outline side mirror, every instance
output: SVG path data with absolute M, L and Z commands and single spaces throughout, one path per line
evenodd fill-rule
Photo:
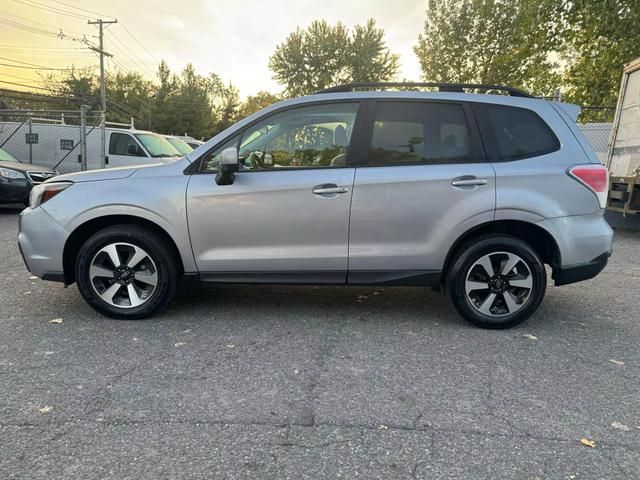
M 235 177 L 234 172 L 238 171 L 238 153 L 236 147 L 230 147 L 222 151 L 220 155 L 220 165 L 215 180 L 218 185 L 228 185 L 233 184 Z

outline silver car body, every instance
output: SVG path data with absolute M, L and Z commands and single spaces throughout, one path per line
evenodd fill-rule
M 565 172 L 573 165 L 598 161 L 570 117 L 571 107 L 531 98 L 451 93 L 397 92 L 363 92 L 314 95 L 280 102 L 250 116 L 206 142 L 185 157 L 172 163 L 63 175 L 55 180 L 75 182 L 73 186 L 36 209 L 25 208 L 20 217 L 19 243 L 29 270 L 39 277 L 71 282 L 68 261 L 63 260 L 69 249 L 78 247 L 68 241 L 81 227 L 105 218 L 139 219 L 161 228 L 174 241 L 185 274 L 199 274 L 203 280 L 240 282 L 391 283 L 414 278 L 420 284 L 439 284 L 451 250 L 466 233 L 495 222 L 518 222 L 539 227 L 551 235 L 557 247 L 552 266 L 559 271 L 582 267 L 611 252 L 612 234 L 595 195 Z M 481 162 L 456 164 L 273 170 L 256 172 L 237 172 L 234 184 L 219 187 L 211 174 L 184 174 L 189 165 L 251 123 L 278 110 L 316 102 L 367 100 L 374 99 L 421 100 L 492 103 L 532 109 L 550 126 L 560 141 L 560 149 L 550 154 L 500 163 Z M 313 195 L 313 187 L 332 183 L 347 190 L 346 194 L 329 197 Z M 473 178 L 484 180 L 484 185 L 452 186 L 452 179 Z

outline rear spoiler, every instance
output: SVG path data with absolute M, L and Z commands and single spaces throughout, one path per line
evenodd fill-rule
M 553 102 L 555 106 L 560 108 L 564 113 L 568 115 L 571 120 L 575 123 L 581 111 L 581 107 L 578 105 L 567 103 L 557 102 Z

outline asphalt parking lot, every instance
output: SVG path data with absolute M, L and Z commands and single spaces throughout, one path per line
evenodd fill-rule
M 387 479 L 459 478 L 464 479 L 640 479 L 640 233 L 616 232 L 614 254 L 607 269 L 595 280 L 559 288 L 550 287 L 540 311 L 524 325 L 508 331 L 482 331 L 462 321 L 442 295 L 418 288 L 385 289 L 328 287 L 186 286 L 169 311 L 151 320 L 129 322 L 104 319 L 86 305 L 75 288 L 30 278 L 18 253 L 16 241 L 18 208 L 0 207 L 0 479 L 17 479 L 340 478 Z M 595 442 L 595 449 L 580 443 L 581 438 Z

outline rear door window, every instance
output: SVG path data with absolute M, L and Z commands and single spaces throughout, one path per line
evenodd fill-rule
M 433 164 L 467 162 L 471 161 L 470 134 L 462 104 L 426 102 L 377 102 L 374 118 L 371 142 L 369 153 L 369 165 L 375 166 L 392 165 Z
M 517 160 L 547 154 L 559 150 L 560 146 L 559 140 L 547 124 L 533 110 L 509 106 L 477 103 L 472 105 L 483 141 L 488 161 L 493 162 Z

